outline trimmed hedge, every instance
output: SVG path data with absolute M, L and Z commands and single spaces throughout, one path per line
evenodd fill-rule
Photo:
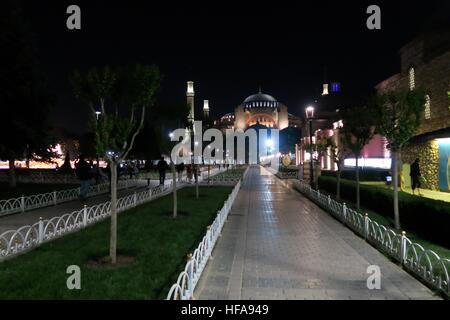
M 375 169 L 367 168 L 359 168 L 359 175 L 360 181 L 386 181 L 386 176 L 390 175 L 388 170 Z M 346 169 L 341 171 L 341 179 L 355 180 L 355 169 Z M 322 176 L 332 177 L 336 177 L 338 171 L 321 171 Z
M 415 196 L 399 191 L 399 201 L 400 221 L 403 229 L 407 231 L 413 232 L 425 240 L 450 248 L 450 203 L 442 201 L 419 197 Z M 361 206 L 365 207 L 383 216 L 394 219 L 393 204 L 393 191 L 382 187 L 364 185 L 360 185 L 360 196 Z M 341 180 L 341 198 L 350 202 L 356 203 L 356 182 L 347 180 Z M 319 189 L 332 194 L 336 194 L 336 178 L 321 176 L 319 179 Z

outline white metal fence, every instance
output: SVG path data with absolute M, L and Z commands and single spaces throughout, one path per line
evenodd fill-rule
M 311 188 L 311 186 L 300 181 L 294 181 L 294 187 L 299 191 L 318 204 L 375 247 L 400 263 L 403 267 L 426 283 L 432 288 L 444 293 L 447 297 L 450 296 L 450 286 L 449 282 L 450 260 L 441 257 L 433 251 L 425 248 L 419 244 L 411 241 L 403 231 L 401 235 L 389 228 L 370 219 L 367 214 L 363 215 L 352 209 L 347 207 L 345 203 L 339 202 Z
M 110 200 L 90 207 L 86 206 L 82 209 L 46 220 L 42 219 L 32 225 L 26 225 L 14 230 L 10 230 L 6 231 L 0 235 L 0 261 L 6 257 L 10 257 L 38 246 L 43 243 L 54 239 L 67 233 L 77 231 L 87 226 L 102 220 L 110 216 Z M 173 182 L 171 180 L 168 184 L 162 185 L 139 192 L 135 192 L 127 196 L 122 197 L 117 200 L 117 211 L 121 212 L 147 202 L 168 193 L 172 190 Z M 215 174 L 222 172 L 218 170 L 213 173 Z M 127 183 L 126 180 L 121 183 Z M 180 185 L 181 188 L 186 185 Z
M 31 173 L 27 175 L 22 175 L 20 174 L 16 175 L 16 181 L 19 183 L 29 183 L 50 184 L 76 184 L 79 182 L 76 176 L 72 175 L 65 174 L 49 173 L 45 173 L 39 172 L 37 173 Z M 0 173 L 0 182 L 8 182 L 9 180 L 8 174 L 4 173 Z
M 221 210 L 220 209 L 213 223 L 207 227 L 207 232 L 193 254 L 188 255 L 188 261 L 183 271 L 179 275 L 176 283 L 172 285 L 167 296 L 167 300 L 187 300 L 193 298 L 193 293 L 210 256 L 212 251 L 219 236 L 233 204 L 241 185 L 240 179 L 225 202 Z
M 80 187 L 33 195 L 25 196 L 4 200 L 0 200 L 0 216 L 16 213 L 59 204 L 60 203 L 71 201 L 77 199 L 80 193 Z M 105 183 L 103 184 L 93 185 L 89 187 L 88 196 L 93 196 L 109 192 L 109 183 Z M 138 182 L 135 180 L 119 180 L 117 185 L 118 189 L 121 189 L 135 186 Z
M 23 226 L 16 230 L 10 230 L 5 232 L 0 235 L 0 260 L 17 254 L 68 233 L 76 231 L 106 218 L 110 216 L 110 200 L 90 207 L 85 206 L 83 209 L 46 220 L 41 219 L 32 225 Z M 167 191 L 172 189 L 172 182 L 163 186 L 159 186 L 139 192 L 135 192 L 127 196 L 119 198 L 117 202 L 117 207 L 118 213 L 149 201 L 166 193 Z
M 298 177 L 298 171 L 279 171 L 275 174 L 281 179 L 297 179 Z

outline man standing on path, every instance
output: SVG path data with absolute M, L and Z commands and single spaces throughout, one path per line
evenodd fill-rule
M 419 159 L 417 157 L 414 162 L 413 164 L 412 162 L 410 169 L 411 183 L 412 193 L 414 194 L 415 189 L 417 186 L 419 196 L 421 195 L 420 192 L 419 188 L 420 188 L 420 180 L 421 175 L 419 163 Z
M 91 168 L 87 162 L 85 161 L 85 157 L 82 153 L 79 157 L 79 161 L 75 164 L 76 170 L 76 174 L 78 178 L 80 181 L 80 198 L 82 202 L 86 201 L 90 183 L 91 177 Z
M 157 168 L 159 173 L 159 177 L 160 185 L 164 185 L 165 179 L 166 171 L 168 168 L 169 167 L 167 163 L 162 156 L 157 165 Z

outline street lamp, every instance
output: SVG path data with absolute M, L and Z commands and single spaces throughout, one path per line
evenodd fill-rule
M 313 106 L 309 106 L 305 109 L 306 117 L 306 118 L 309 122 L 309 126 L 310 144 L 310 183 L 312 188 L 314 188 L 314 174 L 313 155 L 313 150 L 312 131 L 312 121 L 314 117 L 314 108 Z
M 96 117 L 97 122 L 99 119 L 99 117 L 101 113 L 100 111 L 95 111 Z

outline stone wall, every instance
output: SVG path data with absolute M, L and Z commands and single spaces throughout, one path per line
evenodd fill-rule
M 401 155 L 401 159 L 403 163 L 407 163 L 412 164 L 416 158 L 419 158 L 419 163 L 421 174 L 425 178 L 427 182 L 420 187 L 433 190 L 439 190 L 439 149 L 438 144 L 436 140 L 431 140 L 429 141 L 415 144 L 411 144 L 403 148 Z
M 415 87 L 423 89 L 430 99 L 430 118 L 426 120 L 423 113 L 421 124 L 414 135 L 421 135 L 449 127 L 450 119 L 450 100 L 448 94 L 450 90 L 450 40 L 448 40 L 449 33 L 445 35 L 432 34 L 418 38 L 406 45 L 401 50 L 401 72 L 398 74 L 387 79 L 378 85 L 377 88 L 380 92 L 392 90 L 407 90 L 409 87 L 409 68 L 413 66 L 415 73 Z

